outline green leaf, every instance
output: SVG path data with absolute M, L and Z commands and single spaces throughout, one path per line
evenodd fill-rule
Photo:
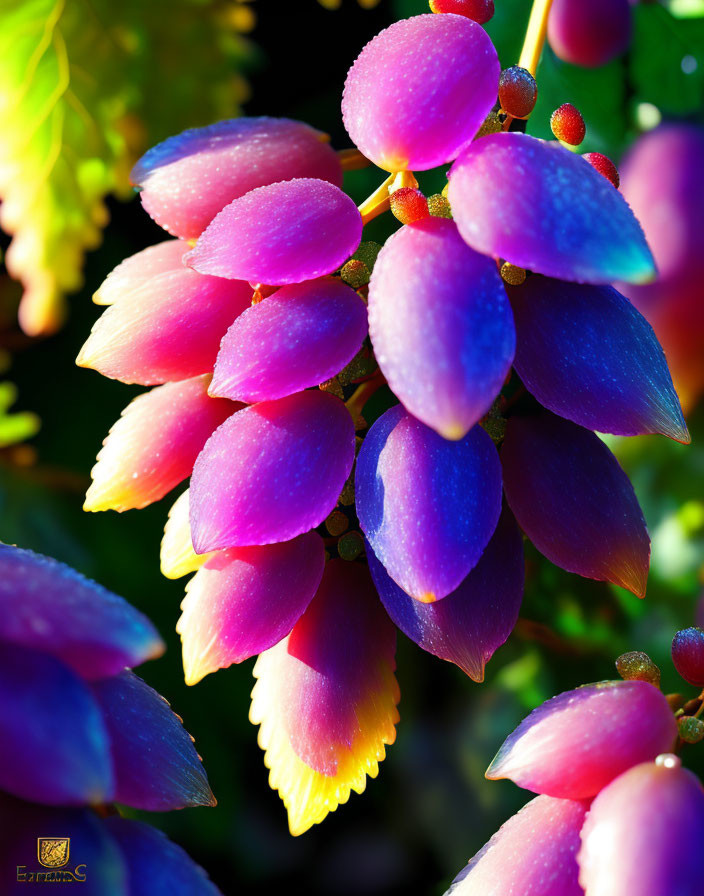
M 52 332 L 62 323 L 65 293 L 80 288 L 84 250 L 97 246 L 108 217 L 103 197 L 111 192 L 129 196 L 128 172 L 136 158 L 151 144 L 186 127 L 237 114 L 243 86 L 238 73 L 248 55 L 247 45 L 235 29 L 236 22 L 216 0 L 18 0 L 4 0 L 0 17 L 0 187 L 0 226 L 15 237 L 6 255 L 7 271 L 24 284 L 20 323 L 29 334 Z

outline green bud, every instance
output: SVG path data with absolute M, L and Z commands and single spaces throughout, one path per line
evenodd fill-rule
M 684 716 L 678 719 L 678 729 L 679 737 L 687 743 L 696 743 L 704 739 L 704 720 L 688 716 Z
M 658 667 L 647 654 L 641 651 L 630 651 L 618 657 L 615 664 L 619 675 L 625 680 L 637 680 L 646 681 L 659 688 L 661 674 Z

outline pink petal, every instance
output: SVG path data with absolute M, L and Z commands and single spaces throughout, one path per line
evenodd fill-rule
M 131 175 L 132 182 L 139 187 L 144 208 L 166 231 L 187 239 L 197 238 L 217 214 L 232 201 L 255 188 L 286 179 L 312 177 L 328 181 L 338 186 L 342 184 L 342 169 L 336 153 L 329 145 L 326 135 L 303 123 L 287 119 L 261 117 L 225 120 L 206 127 L 191 129 L 172 137 L 150 149 L 135 166 Z
M 461 439 L 490 407 L 501 388 L 514 358 L 515 332 L 510 306 L 494 261 L 471 250 L 461 238 L 453 221 L 432 217 L 401 228 L 387 241 L 375 264 L 369 291 L 370 334 L 378 363 L 389 384 L 409 412 L 446 438 Z
M 486 32 L 477 24 L 462 16 L 425 14 L 399 21 L 383 31 L 367 44 L 349 72 L 345 85 L 342 107 L 345 126 L 353 141 L 365 156 L 389 172 L 405 169 L 425 170 L 451 161 L 475 135 L 496 100 L 500 68 L 496 52 Z
M 81 350 L 76 363 L 80 366 L 93 368 L 106 376 L 130 383 L 149 385 L 184 379 L 212 371 L 221 341 L 232 321 L 251 304 L 252 288 L 246 282 L 202 275 L 180 264 L 172 270 L 156 275 L 138 288 L 124 294 L 95 322 L 90 336 Z
M 580 845 L 580 830 L 584 821 L 587 805 L 582 802 L 539 796 L 532 800 L 506 822 L 473 858 L 453 883 L 448 893 L 454 896 L 584 896 L 579 884 L 576 855 Z
M 363 792 L 367 775 L 375 778 L 387 744 L 394 743 L 399 689 L 394 675 L 395 630 L 377 599 L 366 568 L 361 564 L 335 560 L 328 563 L 318 593 L 287 639 L 260 655 L 253 673 L 258 680 L 252 693 L 251 722 L 261 725 L 258 741 L 265 751 L 265 764 L 271 769 L 270 785 L 279 791 L 288 811 L 291 833 L 299 835 L 347 800 L 351 791 Z
M 485 775 L 490 779 L 509 778 L 521 787 L 558 798 L 581 799 L 593 796 L 617 776 L 633 765 L 653 758 L 672 747 L 677 731 L 673 714 L 663 694 L 647 681 L 608 681 L 585 686 L 553 697 L 532 712 L 505 741 Z
M 139 396 L 130 403 L 108 434 L 91 473 L 93 481 L 87 493 L 84 509 L 92 511 L 111 509 L 120 511 L 143 507 L 160 499 L 189 475 L 199 452 L 214 429 L 228 417 L 237 406 L 228 400 L 210 398 L 207 393 L 210 377 L 202 376 L 180 382 L 165 384 Z
M 100 305 L 110 305 L 126 296 L 130 295 L 150 283 L 152 279 L 164 273 L 171 273 L 183 266 L 182 258 L 191 247 L 186 241 L 170 239 L 148 247 L 123 260 L 108 276 L 93 296 L 94 303 Z
M 363 220 L 354 202 L 337 187 L 325 181 L 303 178 L 264 186 L 250 192 L 226 206 L 206 229 L 195 247 L 186 257 L 187 263 L 201 273 L 271 285 L 297 283 L 329 274 L 338 268 L 356 250 L 361 238 Z
M 267 544 L 291 539 L 319 525 L 333 509 L 351 469 L 354 458 L 354 426 L 350 415 L 342 402 L 330 394 L 314 390 L 251 406 L 232 415 L 209 439 L 195 465 L 191 482 L 191 528 L 196 553 L 222 548 Z
M 367 315 L 365 305 L 355 291 L 337 279 L 328 277 L 284 287 L 265 300 L 249 308 L 232 325 L 222 341 L 209 394 L 249 402 L 276 399 L 324 382 L 340 371 L 360 349 L 367 332 Z
M 325 560 L 324 543 L 317 533 L 309 532 L 287 542 L 263 546 L 235 548 L 219 552 L 212 556 L 187 585 L 177 632 L 181 635 L 186 684 L 194 685 L 208 674 L 260 653 L 276 644 L 289 633 L 314 596 L 322 577 Z
M 465 241 L 478 252 L 505 259 L 515 265 L 564 280 L 594 283 L 609 283 L 618 279 L 636 283 L 648 281 L 655 276 L 654 262 L 641 228 L 621 194 L 585 160 L 562 147 L 519 133 L 499 133 L 482 138 L 466 148 L 451 169 L 449 195 L 454 218 Z
M 580 882 L 589 896 L 622 896 L 627 893 L 642 896 L 702 896 L 701 870 L 697 866 L 704 842 L 704 792 L 700 781 L 693 773 L 683 768 L 678 756 L 668 755 L 628 770 L 605 788 L 593 802 L 582 831 L 582 847 L 578 855 Z

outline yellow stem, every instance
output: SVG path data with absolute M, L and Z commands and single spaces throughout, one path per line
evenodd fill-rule
M 523 47 L 519 59 L 519 65 L 527 70 L 535 77 L 537 68 L 546 37 L 548 17 L 553 0 L 534 0 L 531 11 Z
M 343 171 L 359 170 L 368 167 L 372 164 L 370 160 L 365 157 L 356 147 L 337 151 L 338 158 L 341 164 Z

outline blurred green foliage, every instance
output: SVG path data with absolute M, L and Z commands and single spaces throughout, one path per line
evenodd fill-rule
M 95 455 L 112 422 L 137 391 L 75 367 L 73 361 L 99 312 L 89 297 L 118 261 L 163 237 L 138 205 L 109 202 L 113 218 L 102 247 L 87 258 L 86 285 L 77 298 L 69 325 L 53 339 L 27 346 L 16 356 L 11 375 L 20 385 L 21 407 L 37 411 L 44 425 L 29 445 L 0 450 L 0 539 L 46 553 L 70 563 L 127 598 L 154 619 L 169 646 L 165 657 L 137 670 L 169 699 L 195 737 L 220 805 L 150 818 L 179 842 L 206 867 L 225 894 L 280 892 L 284 887 L 311 894 L 441 893 L 462 865 L 529 796 L 508 782 L 486 783 L 483 773 L 503 739 L 528 710 L 553 694 L 586 682 L 615 676 L 614 659 L 628 649 L 646 650 L 662 668 L 664 690 L 692 691 L 675 676 L 668 654 L 673 631 L 694 623 L 704 557 L 704 407 L 688 420 L 694 441 L 688 448 L 657 437 L 609 441 L 633 480 L 653 538 L 653 561 L 648 593 L 643 601 L 605 584 L 584 580 L 553 567 L 528 545 L 526 592 L 520 625 L 487 668 L 486 683 L 476 686 L 455 668 L 427 655 L 400 635 L 397 661 L 402 692 L 398 736 L 376 780 L 318 827 L 294 841 L 288 834 L 283 806 L 269 787 L 254 729 L 247 721 L 252 663 L 222 671 L 189 689 L 183 685 L 176 625 L 184 582 L 164 580 L 159 573 L 159 541 L 172 496 L 145 511 L 88 515 L 80 509 Z M 703 122 L 704 20 L 676 17 L 659 3 L 637 7 L 636 41 L 627 57 L 595 72 L 562 64 L 548 49 L 538 73 L 539 99 L 529 130 L 547 137 L 551 109 L 568 100 L 582 108 L 588 127 L 588 148 L 618 157 L 642 128 L 644 102 L 663 117 L 682 116 Z M 387 0 L 371 11 L 349 2 L 333 13 L 308 0 L 285 7 L 273 0 L 257 0 L 259 24 L 252 37 L 269 61 L 254 76 L 249 113 L 296 116 L 332 133 L 334 146 L 349 146 L 339 121 L 339 99 L 345 70 L 368 39 L 396 18 L 427 11 L 425 0 Z M 212 2 L 177 0 L 169 4 L 131 1 L 109 7 L 110 20 L 141 35 L 135 46 L 142 48 L 123 71 L 126 82 L 144 94 L 140 115 L 149 124 L 149 141 L 220 115 L 222 59 L 210 41 Z M 496 16 L 488 26 L 505 67 L 517 60 L 530 7 L 529 0 L 496 0 Z M 359 202 L 379 184 L 379 172 L 369 169 L 347 174 L 346 187 Z M 371 225 L 367 239 L 384 240 L 394 224 L 384 215 Z M 692 745 L 685 761 L 704 773 L 704 749 Z M 102 73 L 99 89 L 114 90 L 101 63 L 90 55 L 89 72 Z M 443 188 L 441 175 L 423 175 L 421 185 L 429 194 Z M 670 0 L 671 11 L 683 10 L 684 0 Z

